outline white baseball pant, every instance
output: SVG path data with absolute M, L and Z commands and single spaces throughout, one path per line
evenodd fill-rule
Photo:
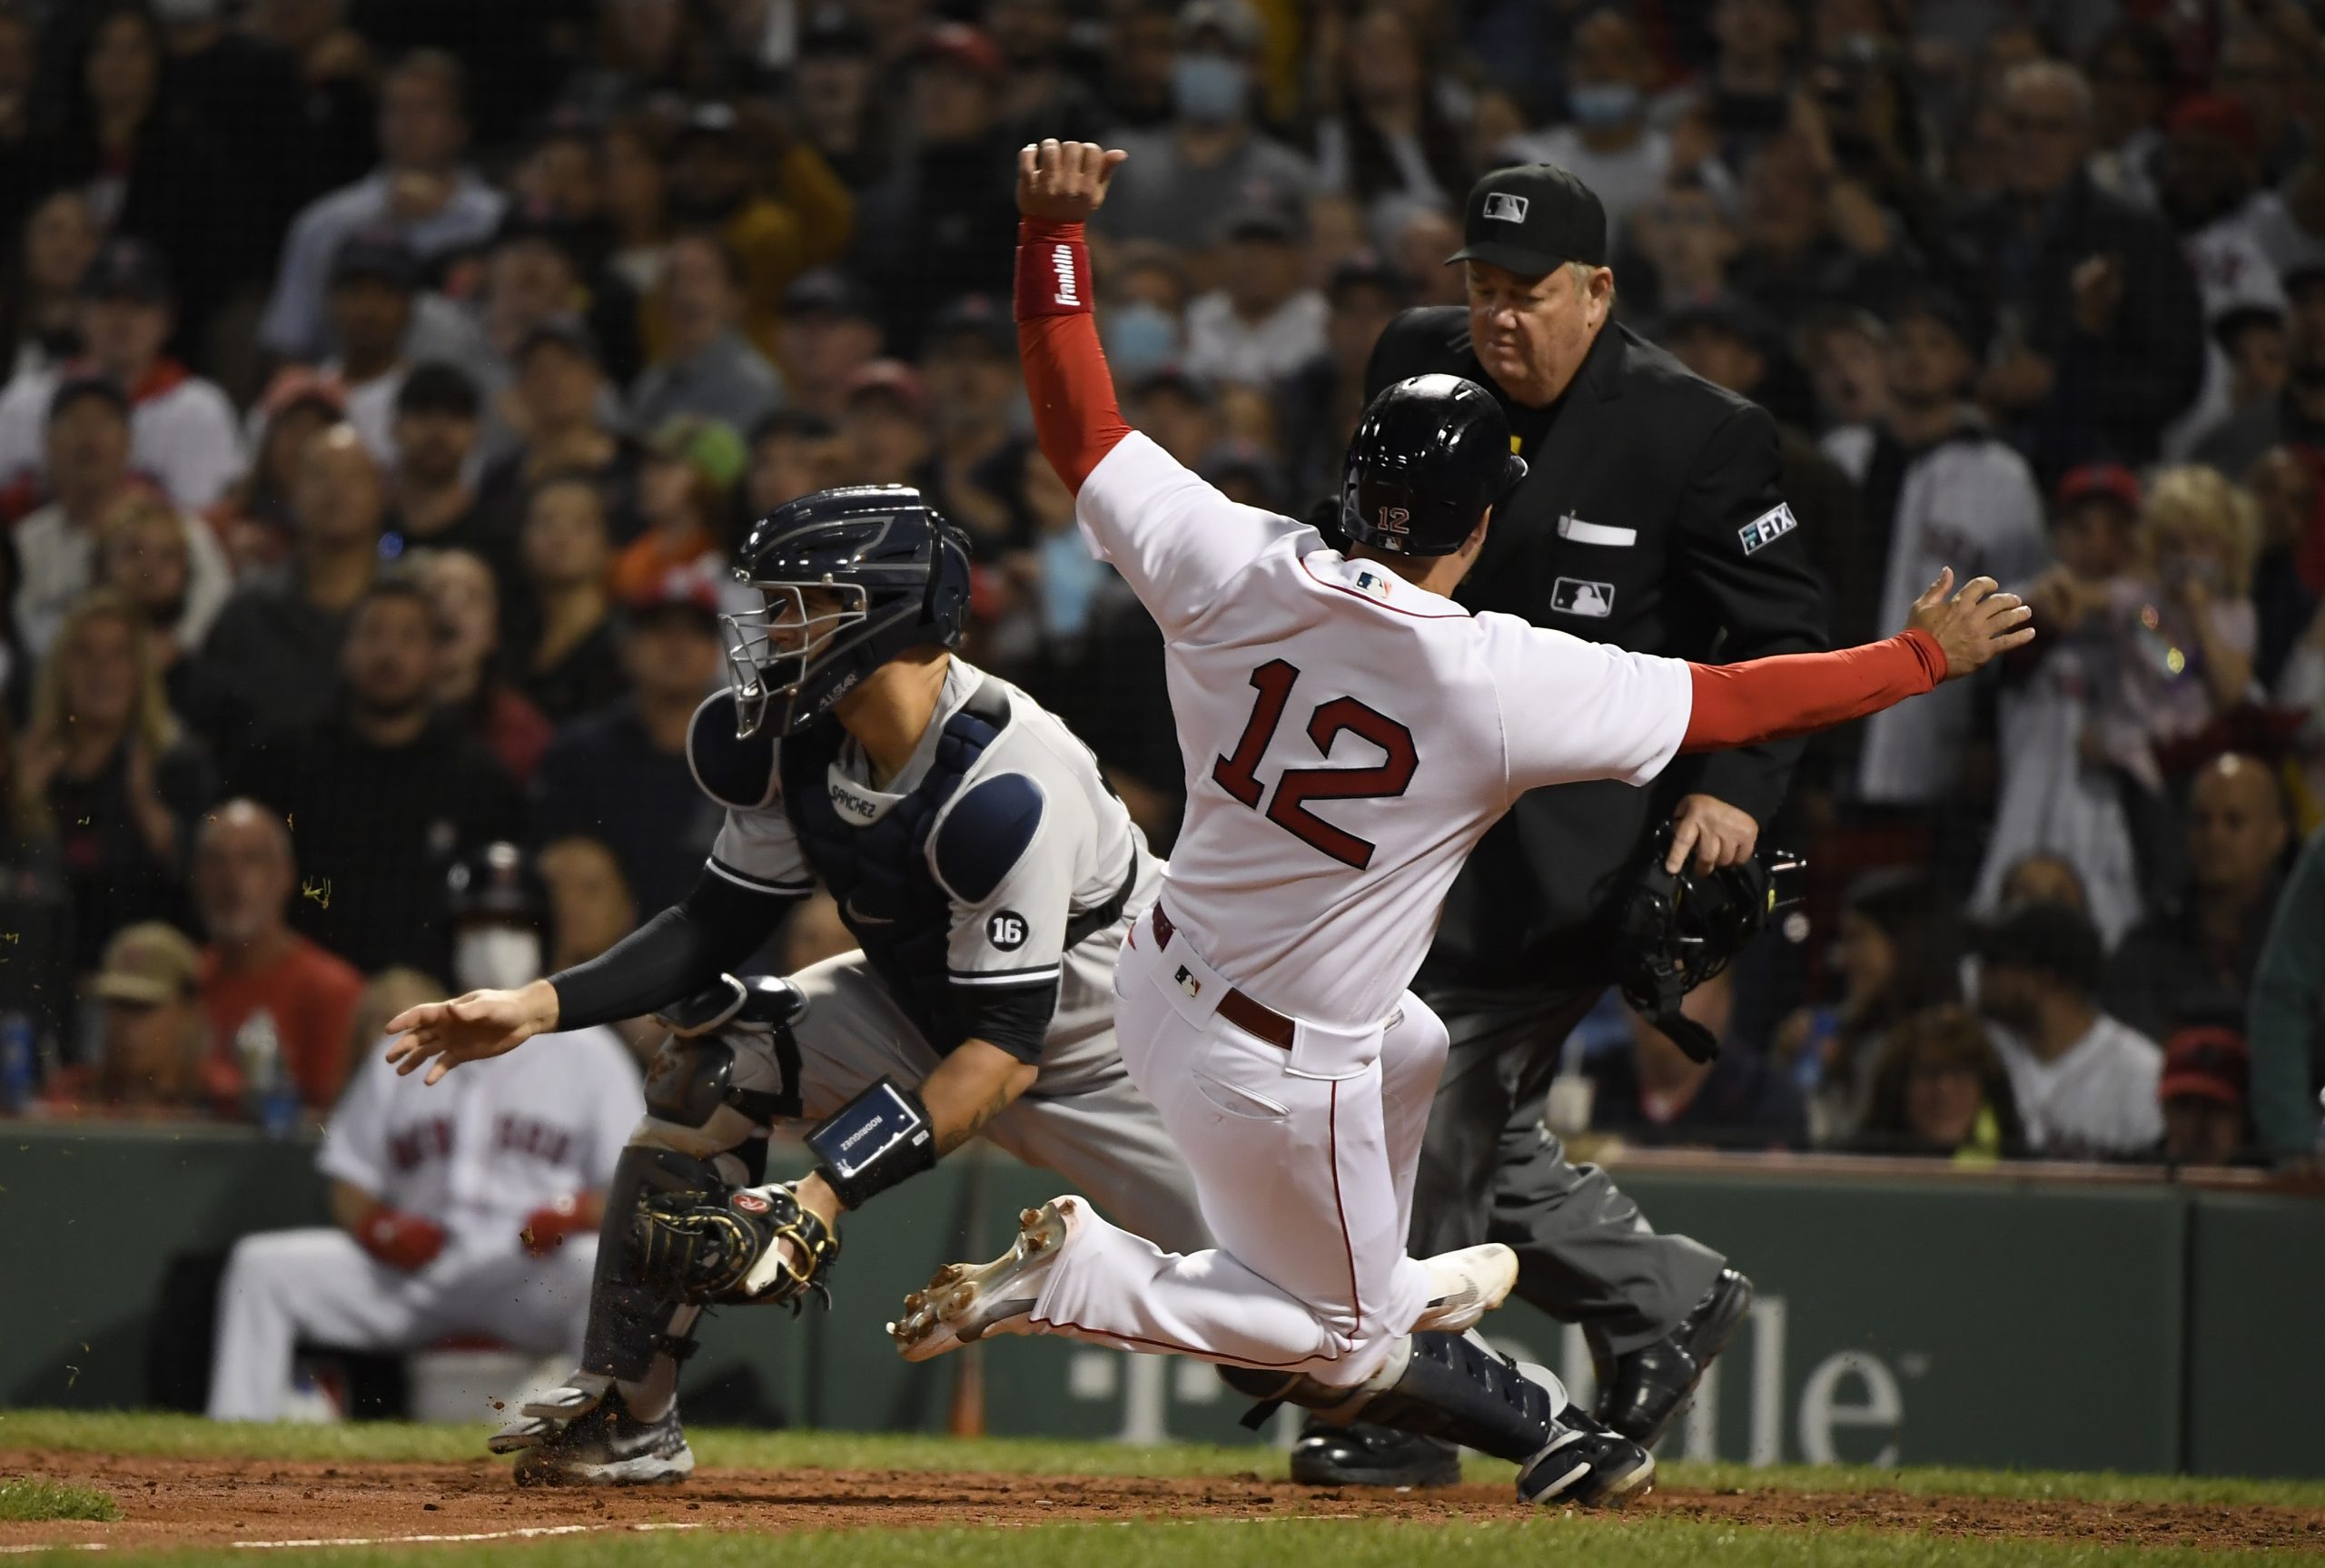
M 1300 1021 L 1291 1050 L 1258 1039 L 1215 1014 L 1229 984 L 1178 934 L 1159 952 L 1152 923 L 1142 921 L 1116 971 L 1116 1041 L 1133 1080 L 1155 1107 L 1191 1169 L 1215 1249 L 1172 1254 L 1083 1210 L 1030 1317 L 1034 1329 L 1133 1350 L 1175 1353 L 1244 1366 L 1303 1373 L 1327 1386 L 1354 1386 L 1377 1372 L 1431 1298 L 1430 1277 L 1405 1250 L 1420 1147 L 1448 1045 L 1444 1025 L 1410 991 L 1392 1018 L 1367 1031 L 1341 1034 Z

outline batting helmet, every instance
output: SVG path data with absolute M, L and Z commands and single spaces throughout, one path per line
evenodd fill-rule
M 491 920 L 540 927 L 546 924 L 549 904 L 546 888 L 528 856 L 518 845 L 506 842 L 489 843 L 462 856 L 450 866 L 446 878 L 447 912 L 455 924 L 470 920 Z
M 1445 373 L 1408 378 L 1383 390 L 1368 404 L 1348 450 L 1341 493 L 1340 525 L 1349 540 L 1388 553 L 1411 557 L 1443 556 L 1458 550 L 1483 516 L 1526 476 L 1527 464 L 1511 450 L 1508 419 L 1495 398 L 1473 382 Z
M 967 616 L 970 595 L 969 547 L 965 537 L 941 517 L 915 488 L 864 486 L 824 490 L 787 502 L 754 526 L 734 567 L 736 580 L 762 594 L 766 608 L 721 616 L 739 737 L 757 734 L 771 705 L 780 705 L 777 734 L 789 735 L 819 716 L 871 671 L 913 646 L 959 645 Z

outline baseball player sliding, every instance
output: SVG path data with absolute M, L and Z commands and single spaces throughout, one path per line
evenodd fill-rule
M 1072 1196 L 1030 1211 L 1012 1249 L 991 1264 L 945 1268 L 893 1327 L 903 1355 L 921 1360 L 991 1333 L 1044 1333 L 1210 1359 L 1260 1397 L 1440 1435 L 1519 1463 L 1521 1498 L 1617 1503 L 1651 1483 L 1653 1459 L 1572 1405 L 1549 1373 L 1501 1362 L 1475 1339 L 1434 1329 L 1447 1276 L 1404 1252 L 1417 1155 L 1448 1039 L 1437 1017 L 1409 990 L 1461 860 L 1515 798 L 1536 786 L 1599 777 L 1646 784 L 1679 753 L 1758 743 L 1858 718 L 1965 674 L 2032 636 L 2027 608 L 1982 577 L 1948 597 L 1949 571 L 1914 605 L 1906 632 L 1868 646 L 1717 667 L 1637 655 L 1461 607 L 1449 597 L 1484 546 L 1494 505 L 1524 473 L 1496 401 L 1459 378 L 1426 375 L 1390 386 L 1369 405 L 1351 445 L 1341 493 L 1346 556 L 1298 522 L 1232 502 L 1123 422 L 1098 341 L 1083 232 L 1123 153 L 1050 140 L 1020 154 L 1019 338 L 1042 449 L 1076 497 L 1080 525 L 1159 622 L 1190 792 L 1185 825 L 1154 910 L 1137 924 L 1115 971 L 1117 1040 L 1126 1066 L 1189 1160 L 1217 1250 L 1177 1255 L 1106 1222 Z M 1515 1263 L 1487 1247 L 1466 1267 L 1490 1307 L 1514 1283 Z

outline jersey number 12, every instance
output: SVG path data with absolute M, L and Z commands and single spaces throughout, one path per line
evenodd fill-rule
M 1417 753 L 1410 732 L 1402 725 L 1352 697 L 1341 696 L 1316 706 L 1305 728 L 1318 753 L 1328 757 L 1341 733 L 1350 732 L 1381 749 L 1386 760 L 1374 766 L 1286 768 L 1263 812 L 1270 821 L 1332 858 L 1360 871 L 1368 866 L 1377 846 L 1316 816 L 1306 808 L 1311 800 L 1393 798 L 1403 795 L 1417 768 Z M 1259 809 L 1264 791 L 1254 772 L 1279 726 L 1301 670 L 1279 658 L 1256 668 L 1249 679 L 1260 695 L 1232 755 L 1216 758 L 1212 778 L 1243 806 Z

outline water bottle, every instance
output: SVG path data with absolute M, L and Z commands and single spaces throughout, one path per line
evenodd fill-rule
M 0 1109 L 12 1116 L 23 1114 L 34 1098 L 39 1074 L 35 1032 L 31 1020 L 22 1011 L 11 1010 L 0 1014 Z
M 266 1137 L 278 1139 L 291 1137 L 298 1128 L 299 1106 L 295 1085 L 283 1055 L 280 1036 L 271 1011 L 262 1008 L 252 1014 L 235 1033 L 235 1048 L 244 1080 L 245 1101 L 251 1115 Z

